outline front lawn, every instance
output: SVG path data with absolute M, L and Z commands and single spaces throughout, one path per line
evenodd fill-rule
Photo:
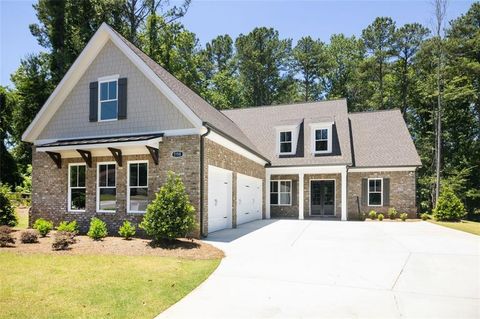
M 463 220 L 459 222 L 445 222 L 441 221 L 429 220 L 430 222 L 443 226 L 462 231 L 474 234 L 480 236 L 480 224 L 479 222 L 469 221 Z
M 219 264 L 220 259 L 193 260 L 169 257 L 146 256 L 92 255 L 27 254 L 16 252 L 0 250 L 0 317 L 7 318 L 152 318 L 182 298 L 207 278 Z

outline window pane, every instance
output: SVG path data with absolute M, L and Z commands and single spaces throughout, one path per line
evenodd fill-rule
M 84 189 L 71 189 L 71 205 L 70 209 L 73 210 L 85 210 L 85 194 L 86 190 Z
M 280 135 L 280 141 L 283 142 L 288 142 L 292 140 L 291 133 L 292 132 L 281 132 Z
M 284 142 L 286 143 L 281 143 L 280 148 L 280 152 L 283 153 L 290 153 L 292 150 L 292 144 L 288 142 Z
M 290 192 L 290 188 L 291 184 L 289 181 L 282 181 L 284 182 L 280 182 L 280 192 Z
M 278 193 L 271 193 L 270 196 L 270 204 L 275 205 L 279 204 L 278 203 Z
M 280 196 L 280 204 L 286 205 L 290 204 L 290 194 L 288 193 L 281 193 Z
M 139 170 L 139 182 L 138 186 L 147 186 L 147 163 L 140 163 L 138 164 Z
M 328 146 L 327 141 L 320 140 L 322 141 L 316 141 L 315 144 L 316 151 L 324 151 L 328 150 Z
M 99 206 L 100 210 L 115 211 L 116 205 L 116 189 L 114 188 L 103 188 L 101 189 L 100 190 L 100 201 Z
M 70 186 L 72 187 L 76 187 L 77 185 L 77 170 L 78 166 L 70 166 Z
M 108 83 L 106 82 L 104 82 L 100 84 L 100 99 L 101 101 L 109 99 L 108 98 Z
M 117 82 L 115 81 L 111 81 L 113 82 L 109 82 L 109 99 L 116 99 L 117 97 Z
M 370 193 L 369 196 L 369 205 L 380 205 L 381 203 L 381 193 Z
M 148 204 L 148 188 L 131 188 L 130 191 L 130 208 L 128 208 L 132 211 L 145 211 Z
M 381 184 L 382 180 L 378 179 L 380 180 L 376 180 L 375 183 L 375 187 L 376 191 L 380 192 L 382 187 Z
M 321 139 L 327 140 L 328 138 L 328 131 L 327 129 L 323 129 L 322 131 L 321 129 Z
M 274 181 L 271 181 L 271 192 L 278 192 L 278 182 Z
M 115 172 L 115 164 L 109 164 L 108 167 L 108 173 L 107 178 L 108 176 L 107 185 L 108 186 L 116 186 L 115 183 L 115 177 L 116 179 Z
M 130 164 L 130 173 L 129 171 L 130 176 L 130 180 L 129 185 L 132 186 L 138 186 L 137 181 L 138 164 Z
M 322 139 L 322 134 L 321 134 L 323 130 L 316 130 L 315 133 L 315 139 L 318 140 Z
M 103 120 L 116 119 L 117 117 L 117 101 L 112 101 L 108 102 L 101 102 L 101 118 L 99 119 Z
M 100 165 L 99 170 L 99 186 L 106 186 L 106 178 L 107 166 L 105 165 Z
M 85 179 L 86 179 L 85 175 L 85 171 L 86 167 L 85 165 L 80 165 L 82 166 L 78 166 L 78 187 L 85 187 Z

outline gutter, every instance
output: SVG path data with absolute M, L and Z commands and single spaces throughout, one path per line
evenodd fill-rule
M 205 127 L 207 128 L 207 132 L 201 135 L 200 136 L 200 236 L 201 238 L 206 237 L 206 236 L 203 231 L 204 208 L 204 154 L 204 138 L 210 133 L 211 129 L 209 127 Z

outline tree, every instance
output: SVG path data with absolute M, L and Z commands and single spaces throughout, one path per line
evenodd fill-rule
M 4 225 L 12 227 L 16 226 L 18 222 L 17 217 L 13 206 L 9 198 L 9 192 L 10 190 L 8 186 L 0 184 L 0 226 Z
M 16 98 L 13 92 L 10 91 L 5 88 L 0 86 L 0 141 L 1 139 L 0 148 L 0 184 L 7 184 L 11 186 L 18 184 L 21 180 L 21 178 L 17 168 L 17 163 L 7 147 L 10 146 L 10 135 L 12 132 L 11 116 Z

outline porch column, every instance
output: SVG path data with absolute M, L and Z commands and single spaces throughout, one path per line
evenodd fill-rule
M 266 174 L 265 183 L 265 217 L 266 219 L 270 219 L 270 182 L 271 176 L 269 172 L 267 170 Z
M 299 174 L 298 196 L 299 206 L 298 204 L 299 210 L 299 219 L 302 220 L 304 219 L 304 174 L 302 173 Z
M 341 204 L 342 202 L 341 209 L 341 220 L 343 221 L 347 220 L 347 168 L 345 167 L 341 172 Z

